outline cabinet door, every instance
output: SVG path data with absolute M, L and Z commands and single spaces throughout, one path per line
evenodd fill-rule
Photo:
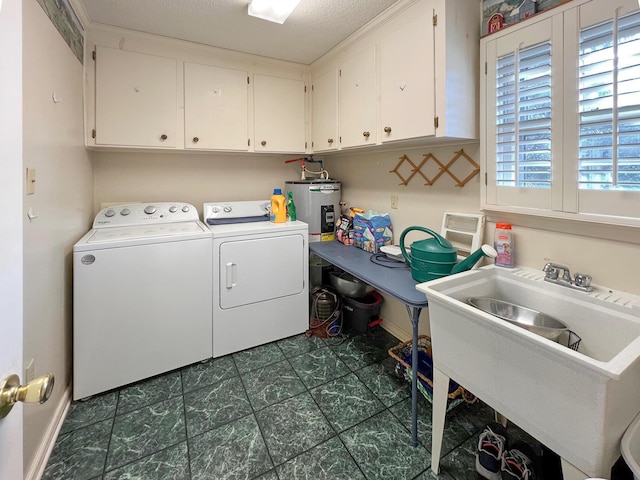
M 258 74 L 254 74 L 254 151 L 259 152 L 280 152 L 305 153 L 305 86 L 303 81 Z
M 380 138 L 382 142 L 387 142 L 435 135 L 434 119 L 435 115 L 435 104 L 434 28 L 431 14 L 424 14 L 382 40 L 380 53 L 381 63 L 381 107 Z
M 96 60 L 96 145 L 110 145 L 164 147 L 177 147 L 177 63 L 175 59 L 166 58 L 102 47 L 97 47 Z
M 336 150 L 338 145 L 337 137 L 338 119 L 337 113 L 338 97 L 338 78 L 336 69 L 332 69 L 313 80 L 312 91 L 312 148 L 314 152 Z
M 190 63 L 185 63 L 185 149 L 248 150 L 248 91 L 247 72 L 236 70 Z
M 376 87 L 376 77 L 375 44 L 348 59 L 343 63 L 340 69 L 340 139 L 342 148 L 376 144 L 376 104 L 377 100 Z

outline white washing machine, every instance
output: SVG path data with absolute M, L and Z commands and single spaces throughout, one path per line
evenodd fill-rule
M 298 334 L 308 330 L 308 225 L 300 220 L 274 224 L 268 220 L 269 200 L 259 201 L 205 203 L 203 210 L 204 219 L 212 233 L 213 241 L 213 356 L 218 357 Z
M 165 203 L 122 205 L 101 210 L 94 220 L 93 228 L 74 245 L 73 399 L 80 399 L 212 357 L 212 305 L 211 300 L 212 278 L 212 242 L 210 230 L 199 219 L 197 211 L 191 204 Z

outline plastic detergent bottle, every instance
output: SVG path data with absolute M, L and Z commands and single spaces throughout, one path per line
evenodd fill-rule
M 284 195 L 282 193 L 281 189 L 275 188 L 273 194 L 271 197 L 271 205 L 270 220 L 271 222 L 280 223 L 286 222 L 287 213 L 286 210 L 286 203 Z
M 495 259 L 495 264 L 501 266 L 510 268 L 514 266 L 514 241 L 511 224 L 507 223 L 497 223 L 494 238 L 494 246 L 498 256 Z
M 287 215 L 289 220 L 292 221 L 296 221 L 297 217 L 295 204 L 293 198 L 293 192 L 289 191 L 288 193 L 287 208 Z

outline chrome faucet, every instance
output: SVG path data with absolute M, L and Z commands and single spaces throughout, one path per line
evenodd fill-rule
M 544 280 L 549 282 L 565 286 L 582 291 L 589 292 L 593 290 L 591 283 L 592 277 L 586 274 L 576 273 L 573 279 L 572 278 L 569 268 L 563 265 L 547 262 L 542 269 L 545 273 L 545 277 Z M 562 271 L 562 276 L 560 276 L 560 271 Z

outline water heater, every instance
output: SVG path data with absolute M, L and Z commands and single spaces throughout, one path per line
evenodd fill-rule
M 309 242 L 330 241 L 335 240 L 335 228 L 340 216 L 341 183 L 333 180 L 299 180 L 297 181 L 287 181 L 285 185 L 287 193 L 292 191 L 298 219 L 308 224 L 309 232 Z

